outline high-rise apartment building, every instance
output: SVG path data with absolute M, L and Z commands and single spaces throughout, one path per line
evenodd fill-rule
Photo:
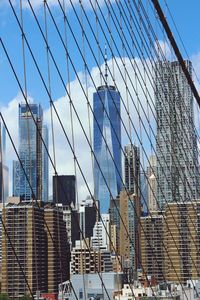
M 127 191 L 132 194 L 139 195 L 140 193 L 140 189 L 139 191 L 140 185 L 140 158 L 139 149 L 137 146 L 133 145 L 128 145 L 124 147 L 125 153 L 125 160 L 124 164 L 125 184 Z
M 196 198 L 199 179 L 198 171 L 197 146 L 197 140 L 195 134 L 193 104 L 193 95 L 180 65 L 176 60 L 172 62 L 158 62 L 156 65 L 155 80 L 156 84 L 155 89 L 155 100 L 157 119 L 157 136 L 156 140 L 157 162 L 157 193 L 160 209 L 163 209 L 166 201 L 170 202 L 175 201 L 189 201 Z M 190 61 L 185 61 L 186 66 L 191 76 L 192 74 L 192 65 Z
M 46 240 L 44 228 L 44 211 L 37 206 L 36 204 L 23 202 L 18 204 L 8 204 L 4 209 L 3 207 L 2 215 L 6 229 L 6 233 L 2 230 L 2 292 L 8 294 L 11 299 L 19 299 L 26 294 L 30 294 L 26 281 L 22 272 L 21 268 L 24 270 L 27 281 L 33 294 L 38 290 L 45 293 L 47 290 L 47 269 Z M 12 245 L 15 249 L 15 253 L 13 253 Z
M 70 260 L 69 245 L 67 238 L 66 226 L 63 220 L 63 213 L 58 208 L 48 204 L 43 208 L 42 202 L 26 202 L 14 201 L 18 199 L 13 199 L 13 203 L 9 203 L 2 211 L 2 215 L 6 229 L 2 231 L 2 292 L 8 294 L 11 299 L 17 300 L 26 294 L 30 295 L 28 284 L 34 296 L 38 290 L 42 293 L 58 293 L 58 284 L 63 281 L 69 279 L 69 262 Z M 25 274 L 26 278 L 25 280 L 22 268 Z M 15 254 L 13 251 L 13 246 L 15 249 Z
M 26 201 L 34 198 L 39 200 L 48 201 L 48 155 L 43 143 L 44 141 L 48 150 L 48 130 L 46 126 L 43 126 L 43 112 L 41 106 L 36 104 L 29 104 L 29 108 L 27 104 L 19 104 L 19 152 L 20 162 L 13 162 L 13 196 L 20 196 L 21 199 Z
M 179 283 L 180 282 L 184 284 L 189 280 L 194 280 L 199 278 L 200 274 L 200 255 L 199 251 L 200 239 L 200 201 L 195 200 L 190 202 L 180 203 L 170 203 L 166 208 L 165 214 L 164 233 L 164 243 L 165 249 L 164 253 L 165 255 L 164 259 L 165 263 L 165 276 L 166 280 L 167 280 Z
M 100 203 L 100 208 L 102 213 L 107 213 L 109 208 L 111 198 L 116 198 L 120 191 L 122 186 L 121 154 L 121 132 L 120 109 L 120 94 L 114 86 L 104 85 L 106 86 L 100 86 L 93 96 L 94 123 L 93 137 L 94 135 L 94 154 L 96 158 L 94 161 L 94 193 L 95 197 Z

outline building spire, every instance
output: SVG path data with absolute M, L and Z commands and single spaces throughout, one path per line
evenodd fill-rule
M 107 86 L 108 71 L 107 58 L 107 46 L 105 43 L 105 52 L 104 56 L 105 60 L 105 82 Z

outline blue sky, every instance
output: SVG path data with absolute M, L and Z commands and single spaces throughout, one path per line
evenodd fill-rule
M 199 35 L 200 21 L 199 15 L 200 9 L 200 0 L 168 0 L 167 2 L 173 14 L 178 28 L 188 52 L 195 64 L 194 67 L 200 76 L 200 33 Z M 18 137 L 17 132 L 17 117 L 18 113 L 17 108 L 19 101 L 22 101 L 19 88 L 9 66 L 5 55 L 0 46 L 0 104 L 1 110 L 5 117 L 14 140 L 17 144 Z M 8 4 L 8 0 L 0 0 L 0 35 L 8 51 L 22 85 L 24 88 L 21 33 L 13 14 Z M 23 13 L 24 29 L 45 80 L 48 86 L 46 51 L 45 45 L 30 9 L 24 8 Z M 34 102 L 41 103 L 44 109 L 45 122 L 50 126 L 50 122 L 49 99 L 26 46 L 25 50 L 28 94 Z M 66 110 L 70 100 L 66 97 L 66 91 L 52 63 L 50 61 L 52 97 L 60 113 L 62 121 L 70 133 L 70 119 L 69 112 L 64 111 Z M 56 119 L 55 124 L 56 140 L 58 163 L 57 162 L 58 171 L 63 174 L 70 174 L 74 173 L 73 164 L 73 158 L 62 132 Z M 54 27 L 49 14 L 47 15 L 49 43 L 65 83 L 67 84 L 68 80 L 66 62 L 66 57 L 64 49 Z M 70 66 L 70 77 L 73 99 L 82 121 L 88 133 L 87 107 L 85 99 L 72 66 Z M 75 119 L 75 142 L 78 154 L 81 158 L 81 162 L 88 178 L 88 182 L 92 185 L 92 171 L 91 160 L 89 163 L 89 150 L 80 128 L 80 127 Z M 95 84 L 99 85 L 99 70 L 91 52 L 93 50 L 98 61 L 98 50 L 94 37 L 85 17 L 83 21 L 88 38 L 91 43 L 91 50 L 85 41 L 85 55 L 88 66 L 94 78 Z M 85 87 L 84 65 L 72 35 L 68 28 L 68 47 L 70 55 L 82 84 Z M 83 50 L 82 35 L 78 21 L 72 9 L 67 6 L 67 16 L 70 24 L 73 28 L 73 32 L 82 51 Z M 64 37 L 63 17 L 60 9 L 55 4 L 58 0 L 49 0 L 51 9 L 63 37 Z M 38 7 L 37 2 L 42 3 L 42 0 L 32 0 L 37 17 L 44 31 L 44 12 L 42 7 Z M 88 5 L 89 0 L 83 0 L 83 4 L 94 31 L 96 34 L 96 25 L 94 15 Z M 122 82 L 119 72 L 115 68 L 115 74 L 122 96 L 125 97 L 125 87 Z M 111 27 L 115 40 L 116 45 L 119 49 L 121 54 L 123 54 L 120 40 L 112 22 Z M 99 28 L 99 39 L 101 48 L 103 53 L 106 43 L 106 39 Z M 11 175 L 11 161 L 15 156 L 8 142 L 8 162 Z M 104 17 L 108 20 L 108 12 L 103 0 L 99 0 Z M 93 84 L 88 76 L 88 90 L 90 101 L 94 90 Z M 98 15 L 106 32 L 106 36 L 109 41 L 110 36 L 98 9 Z M 18 17 L 20 16 L 19 7 L 19 0 L 13 0 Z M 78 0 L 73 0 L 80 21 L 81 15 L 80 9 L 77 4 Z M 80 186 L 80 194 L 85 196 L 86 192 L 83 182 Z M 109 48 L 107 45 L 109 65 L 112 70 L 112 62 Z M 132 117 L 138 129 L 137 115 L 132 111 Z M 127 68 L 132 72 L 130 65 L 130 60 L 127 59 Z M 113 8 L 117 11 L 116 1 L 112 1 Z M 159 40 L 163 40 L 163 35 L 158 32 L 158 36 Z M 177 36 L 171 23 L 170 18 L 168 19 L 175 36 Z M 103 69 L 103 58 L 101 55 L 100 60 L 100 64 Z M 119 66 L 123 69 L 120 59 L 117 59 Z M 114 46 L 114 55 L 118 57 L 117 51 Z M 164 8 L 164 0 L 160 2 Z M 140 61 L 135 53 L 139 64 L 141 65 Z M 135 136 L 133 131 L 133 139 L 136 140 Z M 177 39 L 178 44 L 181 45 L 179 39 Z M 27 0 L 22 2 L 27 5 Z M 127 28 L 123 33 L 127 34 Z M 116 19 L 119 19 L 119 12 Z M 49 151 L 52 153 L 52 146 Z M 83 153 L 88 153 L 84 157 Z M 128 126 L 127 119 L 125 122 Z M 62 164 L 65 159 L 66 163 Z M 69 0 L 65 2 L 69 4 Z M 128 56 L 126 52 L 124 56 Z
M 200 27 L 200 20 L 199 16 L 200 8 L 200 2 L 197 0 L 189 0 L 191 1 L 185 0 L 167 0 L 167 3 L 173 15 L 175 20 L 181 36 L 183 40 L 189 55 L 197 54 L 200 50 L 200 33 L 199 29 Z M 172 30 L 174 28 L 172 24 L 171 25 Z M 176 34 L 174 30 L 173 31 L 175 36 L 177 35 Z M 168 20 L 171 24 L 169 17 Z
M 200 17 L 199 19 L 200 3 L 198 0 L 180 0 L 176 1 L 172 0 L 168 0 L 167 3 L 171 10 L 176 21 L 177 26 L 190 56 L 197 54 L 200 50 Z M 22 69 L 23 71 L 20 32 L 12 12 L 8 4 L 8 0 L 2 0 L 0 6 L 0 34 L 13 60 L 16 69 L 20 75 L 21 82 L 23 82 Z M 44 78 L 47 79 L 47 69 L 44 43 L 39 32 L 33 16 L 29 9 L 24 9 L 23 13 L 24 17 L 24 28 L 39 64 L 44 71 Z M 18 88 L 6 61 L 4 54 L 1 49 L 0 54 L 1 71 L 0 80 L 1 97 L 0 102 L 1 107 L 16 96 Z M 26 51 L 27 69 L 27 77 L 29 94 L 38 101 L 42 102 L 45 107 L 49 104 L 46 100 L 46 94 L 31 60 L 28 51 Z M 67 67 L 63 63 L 65 56 L 62 46 L 54 27 L 48 15 L 49 42 L 65 81 L 67 81 L 67 76 L 64 68 Z M 76 65 L 77 71 L 81 71 L 83 67 L 78 51 L 73 51 L 76 47 L 71 35 L 69 34 L 70 43 L 69 44 L 69 51 Z M 52 83 L 53 98 L 58 98 L 64 94 L 64 89 L 53 69 L 54 77 Z M 68 9 L 68 16 L 70 24 L 73 24 L 74 33 L 81 45 L 81 31 L 72 9 Z M 64 32 L 62 15 L 60 9 L 56 6 L 52 6 L 52 11 L 60 29 L 63 35 Z M 41 24 L 44 30 L 44 19 L 43 8 L 36 7 L 36 14 Z M 95 20 L 92 15 L 92 11 L 86 7 L 87 13 L 94 29 L 95 27 Z M 90 68 L 97 65 L 92 57 L 88 58 L 86 53 L 86 58 Z M 91 41 L 95 45 L 91 32 L 87 28 L 87 22 L 84 20 L 84 25 Z M 105 43 L 105 39 L 100 34 L 100 42 Z M 104 5 L 102 9 L 106 17 L 107 11 Z M 164 0 L 160 2 L 166 12 Z M 71 72 L 71 80 L 75 77 L 74 72 Z M 76 6 L 77 12 L 80 17 L 80 9 Z M 19 17 L 18 5 L 15 7 Z M 15 0 L 15 4 L 19 4 L 19 0 Z M 32 4 L 40 1 L 32 0 Z M 170 28 L 174 29 L 172 23 Z M 171 24 L 170 18 L 167 19 Z M 175 37 L 177 35 L 174 30 Z M 179 46 L 181 45 L 178 39 Z
M 197 0 L 176 0 L 168 0 L 167 2 L 173 14 L 180 33 L 190 56 L 197 54 L 200 50 L 200 33 L 199 35 L 200 21 L 199 15 L 200 7 L 200 2 Z M 2 0 L 4 4 L 0 4 L 0 34 L 15 64 L 16 68 L 21 75 L 20 78 L 23 82 L 22 69 L 22 57 L 20 32 L 12 12 L 8 4 L 8 0 Z M 44 43 L 39 32 L 32 14 L 29 9 L 24 9 L 23 13 L 24 17 L 24 27 L 40 66 L 45 71 L 44 73 L 46 76 L 46 59 Z M 0 54 L 1 71 L 0 74 L 0 81 L 4 88 L 1 87 L 1 94 L 0 105 L 4 105 L 16 96 L 18 88 L 6 61 L 4 54 L 1 49 Z M 31 61 L 28 51 L 26 51 L 27 59 L 27 67 L 29 94 L 36 99 L 44 103 L 44 106 L 48 105 L 46 101 L 46 95 Z M 64 62 L 65 57 L 63 49 L 54 27 L 48 15 L 49 35 L 49 41 L 64 78 L 67 81 Z M 83 69 L 83 64 L 77 51 L 72 51 L 76 47 L 71 35 L 69 35 L 70 42 L 69 45 L 69 50 L 78 72 Z M 68 18 L 73 27 L 74 33 L 81 45 L 81 32 L 76 18 L 72 9 L 68 9 Z M 52 82 L 53 97 L 58 98 L 64 94 L 64 89 L 61 84 L 58 84 L 58 79 L 56 76 Z M 63 22 L 61 11 L 57 6 L 52 6 L 52 11 L 63 35 Z M 36 7 L 36 14 L 41 24 L 44 30 L 44 17 L 43 8 Z M 86 7 L 87 13 L 91 21 L 93 27 L 95 30 L 95 22 L 91 10 Z M 86 57 L 90 68 L 96 65 L 94 59 Z M 91 32 L 88 29 L 89 38 L 94 42 Z M 105 43 L 105 39 L 100 34 L 100 42 Z M 102 6 L 102 9 L 106 17 L 107 12 L 106 8 Z M 164 0 L 160 2 L 166 12 Z M 76 6 L 77 12 L 80 17 L 80 8 Z M 87 32 L 87 22 L 84 20 L 84 25 Z M 16 5 L 15 7 L 19 17 L 19 11 Z M 71 80 L 75 75 L 71 71 Z M 172 23 L 170 28 L 174 29 Z M 20 0 L 16 0 L 17 5 Z M 62 48 L 62 52 L 57 50 Z M 171 24 L 170 18 L 167 19 Z M 174 30 L 175 37 L 177 35 Z M 181 45 L 178 39 L 180 47 Z M 51 72 L 55 74 L 57 72 Z

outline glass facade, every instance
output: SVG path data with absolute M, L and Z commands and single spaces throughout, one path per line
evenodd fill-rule
M 47 201 L 49 200 L 49 195 L 48 191 L 49 183 L 49 160 L 47 151 L 43 143 L 42 144 L 42 200 L 46 202 Z M 49 141 L 48 134 L 48 127 L 45 125 L 43 125 L 42 132 L 43 139 L 45 144 L 48 150 Z
M 9 170 L 6 164 L 6 130 L 3 124 L 0 123 L 0 183 L 0 203 L 6 203 L 7 198 L 9 193 Z
M 17 161 L 13 161 L 13 192 L 13 196 L 18 197 L 20 196 L 20 165 L 19 161 L 15 160 Z
M 102 213 L 107 213 L 109 208 L 111 197 L 116 198 L 121 189 L 122 183 L 121 178 L 122 174 L 121 165 L 121 132 L 120 109 L 120 94 L 113 86 L 102 86 L 94 93 L 93 98 L 94 121 L 93 125 L 94 143 L 94 152 L 96 159 L 94 159 L 94 193 L 95 197 L 100 203 L 100 208 Z M 112 156 L 115 160 L 113 162 Z
M 43 113 L 41 106 L 36 104 L 29 104 L 31 110 L 30 113 L 28 106 L 25 104 L 20 104 L 19 107 L 19 154 L 21 162 L 24 167 L 20 167 L 19 177 L 20 175 L 19 184 L 19 194 L 22 200 L 29 200 L 33 198 L 43 200 L 43 187 L 47 188 L 46 185 L 47 183 L 48 173 L 44 174 L 43 175 L 44 169 L 43 167 L 44 161 L 42 153 L 43 153 L 42 141 L 38 129 L 42 135 L 42 131 Z M 31 115 L 31 112 L 36 122 L 36 125 Z M 46 169 L 45 172 L 49 172 Z M 47 182 L 44 182 L 45 179 Z

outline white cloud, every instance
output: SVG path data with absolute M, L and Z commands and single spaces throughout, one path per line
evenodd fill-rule
M 31 3 L 34 8 L 39 8 L 43 6 L 44 5 L 44 1 L 42 0 L 30 0 Z M 89 0 L 82 0 L 82 4 L 85 8 L 89 9 L 93 9 L 92 8 L 91 4 Z M 58 6 L 59 4 L 58 0 L 48 0 L 47 2 L 49 6 Z M 71 5 L 70 0 L 65 0 L 65 7 L 67 8 L 71 8 Z M 30 7 L 27 0 L 23 0 L 24 9 L 25 8 L 30 8 Z M 105 1 L 103 0 L 98 0 L 99 7 L 105 5 Z M 78 0 L 72 0 L 73 5 L 75 5 L 79 4 L 80 1 Z M 96 0 L 91 0 L 91 1 L 94 7 L 95 5 Z M 63 4 L 63 0 L 60 0 L 61 5 Z M 115 0 L 111 0 L 112 3 Z
M 8 0 L 1 0 L 0 3 L 0 7 L 2 7 L 6 5 L 10 5 L 9 4 Z M 12 4 L 16 5 L 14 4 L 16 4 L 16 0 L 11 0 Z
M 155 42 L 155 46 L 156 50 L 160 56 L 162 60 L 163 55 L 164 55 L 166 59 L 171 60 L 172 60 L 172 57 L 173 53 L 170 48 L 168 43 L 165 41 L 161 40 L 158 40 Z

